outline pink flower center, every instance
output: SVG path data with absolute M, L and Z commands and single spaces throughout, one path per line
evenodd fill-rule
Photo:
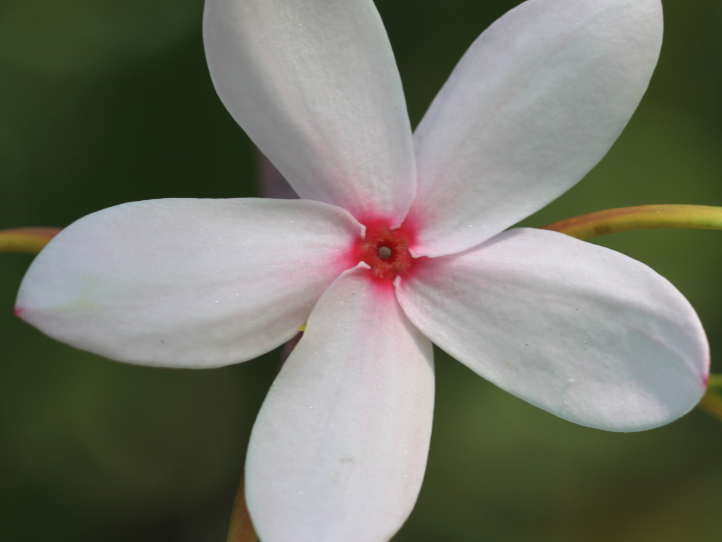
M 407 276 L 411 271 L 415 261 L 408 249 L 412 245 L 413 237 L 412 228 L 406 225 L 394 230 L 390 229 L 385 221 L 373 220 L 365 222 L 366 228 L 365 239 L 359 241 L 355 249 L 355 261 L 362 261 L 370 266 L 370 273 L 374 279 L 391 282 L 398 276 Z

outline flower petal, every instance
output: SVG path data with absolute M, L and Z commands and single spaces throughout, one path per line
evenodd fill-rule
M 708 344 L 700 322 L 691 305 L 668 281 L 643 264 L 611 250 L 548 231 L 518 228 L 501 234 L 463 254 L 421 261 L 410 278 L 397 284 L 397 296 L 408 317 L 428 338 L 479 374 L 508 391 L 560 417 L 587 426 L 614 431 L 636 431 L 664 425 L 689 411 L 703 397 L 709 368 Z
M 246 493 L 249 510 L 261 540 L 265 542 L 386 542 L 401 527 L 416 501 L 425 469 L 432 423 L 434 384 L 432 344 L 405 318 L 390 288 L 379 289 L 362 266 L 346 272 L 324 294 L 311 314 L 304 336 L 283 367 L 261 409 L 251 437 L 246 465 Z
M 418 196 L 410 213 L 422 227 L 415 253 L 434 256 L 464 251 L 486 240 L 548 204 L 579 181 L 603 157 L 624 128 L 646 89 L 659 55 L 663 27 L 661 3 L 657 0 L 529 0 L 506 14 L 485 31 L 468 50 L 432 104 L 416 132 Z
M 264 154 L 268 156 L 301 197 L 335 204 L 348 210 L 358 217 L 381 214 L 400 223 L 411 205 L 415 192 L 415 165 L 411 132 L 399 75 L 388 39 L 372 0 L 207 0 L 204 21 L 204 40 L 210 71 L 219 96 L 230 112 Z
M 62 231 L 36 258 L 22 282 L 17 302 L 17 314 L 48 335 L 82 349 L 124 362 L 179 367 L 214 367 L 247 360 L 269 351 L 295 335 L 322 293 L 349 264 L 347 253 L 354 239 L 359 236 L 360 226 L 345 210 L 318 202 L 251 199 L 209 200 L 165 199 L 124 204 L 86 216 Z

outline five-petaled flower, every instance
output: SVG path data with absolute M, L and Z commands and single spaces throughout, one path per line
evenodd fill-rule
M 272 385 L 253 430 L 246 463 L 246 494 L 251 515 L 263 542 L 378 542 L 390 539 L 409 514 L 421 486 L 431 431 L 434 388 L 432 341 L 482 376 L 535 405 L 573 422 L 613 431 L 637 431 L 663 425 L 689 411 L 704 393 L 709 357 L 705 334 L 693 309 L 675 288 L 646 266 L 616 252 L 548 231 L 508 228 L 571 188 L 602 158 L 627 123 L 648 85 L 662 42 L 662 12 L 660 0 L 528 0 L 492 25 L 466 52 L 412 137 L 399 76 L 387 37 L 372 0 L 206 0 L 204 38 L 211 75 L 222 101 L 251 138 L 280 170 L 304 200 L 160 200 L 125 204 L 90 215 L 69 226 L 38 256 L 21 285 L 17 313 L 50 336 L 119 361 L 168 367 L 215 367 L 249 360 L 290 340 L 307 321 L 307 331 Z

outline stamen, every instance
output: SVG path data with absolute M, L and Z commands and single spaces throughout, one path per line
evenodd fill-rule
M 363 261 L 369 268 L 369 273 L 373 278 L 387 283 L 391 285 L 397 276 L 408 277 L 415 260 L 410 254 L 409 247 L 413 239 L 413 231 L 411 227 L 405 226 L 391 230 L 385 221 L 375 220 L 366 221 L 366 232 L 364 238 L 358 240 L 351 256 L 354 262 Z

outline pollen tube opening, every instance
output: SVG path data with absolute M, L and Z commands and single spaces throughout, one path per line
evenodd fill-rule
M 366 227 L 365 238 L 359 241 L 354 251 L 356 261 L 364 261 L 369 267 L 369 273 L 374 279 L 391 284 L 397 276 L 405 277 L 410 273 L 415 261 L 409 250 L 414 241 L 413 229 L 406 224 L 396 229 L 391 229 L 388 222 L 380 220 L 361 221 Z

